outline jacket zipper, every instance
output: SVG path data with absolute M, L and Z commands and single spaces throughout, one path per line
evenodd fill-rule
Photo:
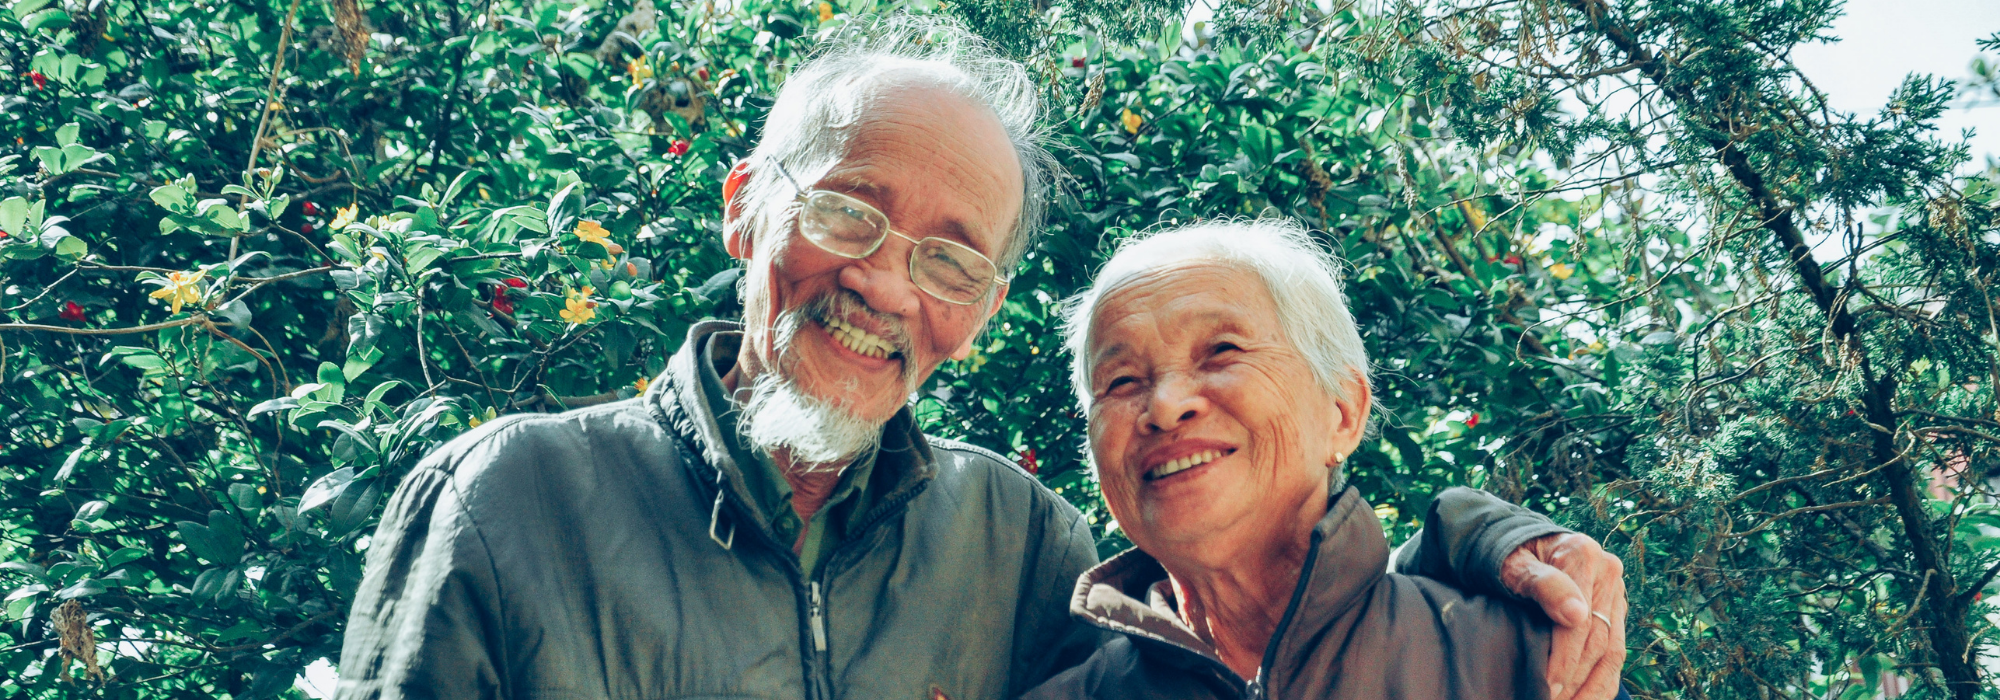
M 824 602 L 821 591 L 821 584 L 817 580 L 810 583 L 810 597 L 809 616 L 815 651 L 822 653 L 827 651 L 826 635 L 824 623 Z
M 1263 700 L 1266 692 L 1266 674 L 1273 663 L 1282 640 L 1292 623 L 1309 587 L 1322 539 L 1321 533 L 1316 530 L 1310 535 L 1308 552 L 1303 564 L 1300 576 L 1288 606 L 1266 648 L 1261 662 L 1254 677 L 1245 686 L 1245 700 Z

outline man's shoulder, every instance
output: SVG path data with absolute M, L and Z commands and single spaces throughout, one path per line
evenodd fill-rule
M 446 473 L 461 490 L 500 484 L 534 485 L 553 475 L 581 476 L 602 466 L 657 461 L 678 454 L 678 445 L 652 415 L 642 399 L 636 398 L 556 413 L 531 413 L 507 415 L 491 420 L 439 446 L 418 465 L 417 471 L 430 470 Z
M 1022 499 L 1033 505 L 1051 507 L 1069 518 L 1081 517 L 1075 507 L 1016 463 L 991 450 L 954 439 L 924 435 L 937 461 L 938 477 L 953 492 L 963 494 L 982 486 L 1001 498 Z

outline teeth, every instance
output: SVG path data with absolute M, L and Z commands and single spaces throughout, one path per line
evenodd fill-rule
M 836 319 L 828 319 L 825 324 L 832 336 L 843 346 L 857 353 L 874 358 L 885 358 L 890 356 L 894 351 L 892 346 L 882 338 Z
M 1210 450 L 1173 460 L 1150 471 L 1147 475 L 1147 479 L 1159 479 L 1210 462 L 1222 456 L 1222 451 Z

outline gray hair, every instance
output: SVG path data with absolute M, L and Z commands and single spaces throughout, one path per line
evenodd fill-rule
M 1072 359 L 1072 378 L 1080 406 L 1087 411 L 1091 404 L 1089 355 L 1090 329 L 1099 303 L 1108 292 L 1152 269 L 1190 260 L 1204 260 L 1236 265 L 1258 274 L 1275 300 L 1277 316 L 1284 336 L 1306 357 L 1321 388 L 1341 400 L 1354 399 L 1345 382 L 1351 378 L 1369 382 L 1369 361 L 1343 291 L 1340 273 L 1341 261 L 1298 224 L 1288 219 L 1254 220 L 1217 220 L 1138 234 L 1121 242 L 1117 250 L 1101 269 L 1091 286 L 1064 305 L 1064 341 Z
M 1048 188 L 1057 167 L 1047 148 L 1038 88 L 1022 65 L 1003 57 L 955 21 L 935 17 L 897 16 L 864 25 L 828 40 L 785 81 L 767 117 L 762 136 L 750 158 L 757 166 L 743 188 L 747 213 L 733 223 L 756 233 L 783 219 L 795 194 L 792 185 L 772 165 L 781 164 L 804 185 L 816 180 L 844 158 L 852 127 L 863 120 L 871 99 L 883 87 L 917 81 L 944 88 L 990 110 L 1002 125 L 1019 160 L 1024 188 L 1021 211 L 995 261 L 1004 279 L 1021 259 L 1040 230 L 1048 204 Z

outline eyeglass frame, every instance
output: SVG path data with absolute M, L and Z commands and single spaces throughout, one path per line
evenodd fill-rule
M 781 162 L 773 160 L 773 164 L 778 171 L 797 192 L 794 201 L 803 204 L 808 196 L 815 192 L 823 192 L 840 196 L 860 205 L 881 218 L 883 235 L 876 240 L 864 254 L 852 255 L 833 250 L 805 235 L 800 236 L 821 251 L 850 260 L 863 260 L 878 252 L 890 234 L 912 243 L 906 274 L 913 286 L 936 299 L 959 306 L 972 306 L 986 299 L 1001 287 L 1011 282 L 1012 276 L 1005 274 L 994 260 L 971 246 L 945 238 L 932 236 L 917 239 L 895 230 L 890 224 L 887 215 L 874 206 L 851 195 L 832 190 L 803 187 L 786 169 Z M 916 281 L 916 247 L 929 240 L 936 240 L 943 244 L 964 248 L 986 262 L 994 271 L 984 291 L 972 301 L 957 301 L 938 294 Z

